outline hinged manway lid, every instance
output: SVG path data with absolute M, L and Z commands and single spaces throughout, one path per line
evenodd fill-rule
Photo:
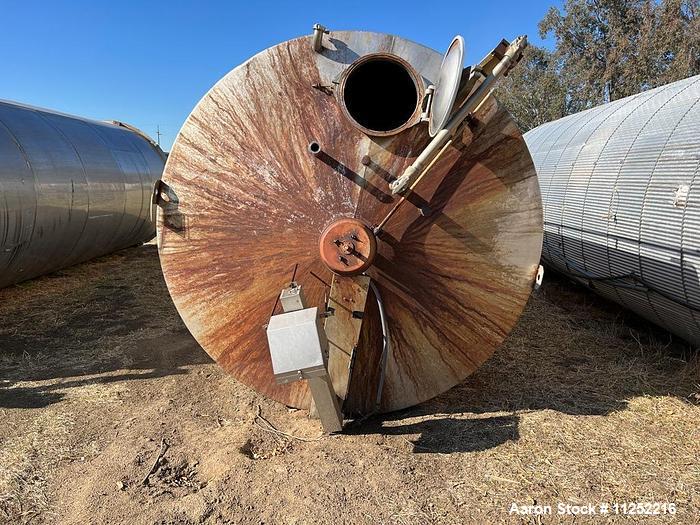
M 429 133 L 431 137 L 436 135 L 445 125 L 452 111 L 458 91 L 462 75 L 464 54 L 464 40 L 461 35 L 455 36 L 443 58 L 429 110 Z

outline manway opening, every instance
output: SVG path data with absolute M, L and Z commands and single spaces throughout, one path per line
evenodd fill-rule
M 364 57 L 350 67 L 342 84 L 342 101 L 349 117 L 364 131 L 370 134 L 387 135 L 399 132 L 412 123 L 414 115 L 418 108 L 420 94 L 415 71 L 397 57 L 385 55 Z

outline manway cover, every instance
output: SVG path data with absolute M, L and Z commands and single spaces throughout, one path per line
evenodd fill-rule
M 451 113 L 459 87 L 463 68 L 464 50 L 464 40 L 461 35 L 455 36 L 443 58 L 431 105 L 429 121 L 429 133 L 431 137 L 436 135 L 445 125 Z

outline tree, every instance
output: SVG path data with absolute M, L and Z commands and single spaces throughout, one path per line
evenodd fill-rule
M 644 7 L 648 0 L 567 0 L 563 13 L 557 8 L 552 7 L 539 25 L 540 33 L 543 38 L 552 34 L 556 41 L 554 56 L 569 98 L 569 108 L 574 112 L 631 94 L 624 73 L 635 53 L 638 44 L 639 28 L 642 24 Z
M 496 91 L 496 96 L 509 110 L 523 131 L 531 129 L 549 121 L 558 119 L 567 114 L 566 101 L 566 92 L 555 69 L 552 54 L 545 49 L 533 46 L 529 46 L 525 51 L 520 62 L 499 85 Z
M 657 29 L 654 41 L 655 47 L 654 52 L 657 57 L 657 69 L 654 84 L 660 85 L 692 76 L 700 73 L 700 0 L 666 0 L 660 4 L 656 11 Z
M 542 38 L 553 34 L 556 41 L 554 55 L 559 64 L 561 74 L 571 100 L 571 109 L 576 110 L 632 95 L 644 90 L 700 73 L 700 0 L 663 0 L 659 3 L 652 0 L 567 0 L 563 14 L 558 8 L 551 8 L 539 26 Z
M 499 91 L 499 96 L 525 129 L 541 123 L 542 118 L 553 119 L 700 73 L 700 0 L 566 0 L 562 10 L 552 6 L 539 25 L 540 35 L 545 38 L 553 35 L 555 42 L 554 50 L 550 53 L 544 50 L 534 50 L 517 66 L 523 71 L 513 70 L 511 82 L 505 82 Z M 540 97 L 540 107 L 536 108 L 536 97 Z

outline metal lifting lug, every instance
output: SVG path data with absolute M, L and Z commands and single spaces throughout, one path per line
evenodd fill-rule
M 169 205 L 177 205 L 177 198 L 175 194 L 171 189 L 169 185 L 165 183 L 162 179 L 158 179 L 155 183 L 152 198 L 152 204 L 156 205 L 162 208 L 164 208 Z
M 539 265 L 537 271 L 533 288 L 535 291 L 539 290 L 543 282 L 544 276 L 544 267 L 541 265 Z
M 321 53 L 323 46 L 323 34 L 328 34 L 329 30 L 320 24 L 317 23 L 313 25 L 313 39 L 312 43 L 313 49 L 316 53 Z

